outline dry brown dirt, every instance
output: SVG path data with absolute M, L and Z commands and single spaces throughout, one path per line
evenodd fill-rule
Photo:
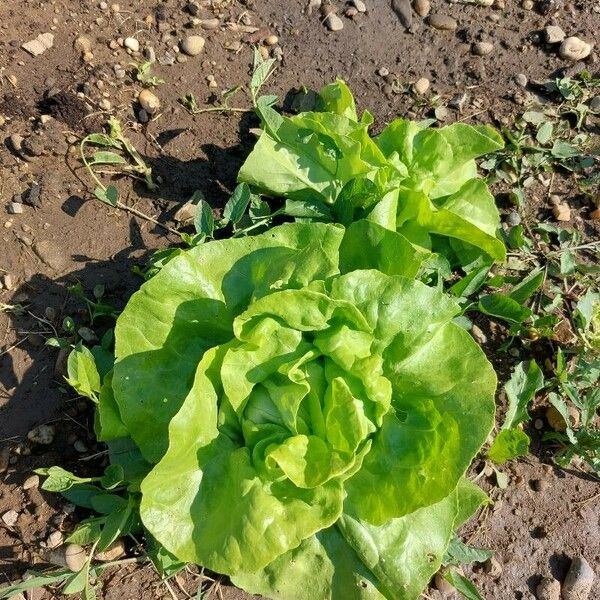
M 141 87 L 129 74 L 118 80 L 113 67 L 141 60 L 110 42 L 133 35 L 160 58 L 192 30 L 187 27 L 192 18 L 181 0 L 120 0 L 118 13 L 96 1 L 56 0 L 45 2 L 24 0 L 0 2 L 0 211 L 0 274 L 10 274 L 10 289 L 0 290 L 1 304 L 25 303 L 28 311 L 21 316 L 0 312 L 0 447 L 10 450 L 10 465 L 0 476 L 0 515 L 13 508 L 20 514 L 15 528 L 0 522 L 0 585 L 20 579 L 25 569 L 42 564 L 40 543 L 56 528 L 67 530 L 76 517 L 64 514 L 62 500 L 23 485 L 33 468 L 63 463 L 83 471 L 92 464 L 84 459 L 98 450 L 90 433 L 89 410 L 77 402 L 61 381 L 56 350 L 43 346 L 43 338 L 68 315 L 81 315 L 82 306 L 71 298 L 65 288 L 78 280 L 87 291 L 102 282 L 112 303 L 121 307 L 140 281 L 130 270 L 135 265 L 142 266 L 152 250 L 178 241 L 177 237 L 156 225 L 100 203 L 89 194 L 93 184 L 77 160 L 76 137 L 100 129 L 110 114 L 119 118 L 133 142 L 152 167 L 160 187 L 150 193 L 143 184 L 122 178 L 117 184 L 126 203 L 170 226 L 174 212 L 198 189 L 216 209 L 224 203 L 254 139 L 250 131 L 257 123 L 251 114 L 189 114 L 176 100 L 192 91 L 203 105 L 215 93 L 248 81 L 251 57 L 247 34 L 228 24 L 252 24 L 278 36 L 283 59 L 267 90 L 283 99 L 300 86 L 318 89 L 338 76 L 349 82 L 360 108 L 368 108 L 376 117 L 376 130 L 397 115 L 424 116 L 429 108 L 405 90 L 420 77 L 427 77 L 443 101 L 465 91 L 469 97 L 461 113 L 451 109 L 449 120 L 500 122 L 521 109 L 524 91 L 515 82 L 515 74 L 524 73 L 533 83 L 569 67 L 540 37 L 543 26 L 556 22 L 569 34 L 596 41 L 600 30 L 600 2 L 592 0 L 538 2 L 538 10 L 523 10 L 519 1 L 506 0 L 499 9 L 432 0 L 433 11 L 450 15 L 459 22 L 456 31 L 437 31 L 415 16 L 412 33 L 405 31 L 386 0 L 366 0 L 368 12 L 353 19 L 343 18 L 344 30 L 331 33 L 320 21 L 319 13 L 308 15 L 306 0 L 204 2 L 199 17 L 219 17 L 221 25 L 217 30 L 201 32 L 207 40 L 203 54 L 172 65 L 155 65 L 152 72 L 166 82 L 156 88 L 162 107 L 160 115 L 146 124 L 137 123 L 135 98 Z M 581 472 L 550 466 L 550 457 L 534 439 L 533 455 L 512 465 L 508 490 L 499 490 L 483 479 L 497 503 L 466 531 L 471 543 L 495 550 L 502 573 L 471 573 L 489 600 L 531 599 L 538 579 L 549 573 L 562 580 L 571 557 L 582 553 L 596 568 L 600 565 L 599 482 Z M 113 571 L 101 581 L 101 599 L 182 598 L 195 594 L 200 579 L 190 572 L 167 588 L 148 565 L 135 565 Z M 40 207 L 25 206 L 22 214 L 7 213 L 13 195 L 25 193 L 34 182 L 41 184 Z M 58 433 L 50 447 L 23 442 L 29 429 L 41 423 L 53 423 Z M 20 45 L 44 32 L 54 33 L 54 47 L 33 58 Z M 80 34 L 91 39 L 93 59 L 86 63 L 73 43 Z M 494 53 L 484 57 L 472 56 L 471 43 L 483 39 L 494 42 Z M 26 160 L 12 149 L 10 136 L 17 133 L 30 141 Z M 249 597 L 225 584 L 220 593 L 228 600 L 241 600 Z M 52 590 L 35 590 L 34 600 L 53 597 Z M 232 103 L 249 107 L 248 99 L 240 93 Z M 79 454 L 72 445 L 82 440 L 89 450 Z M 596 54 L 588 58 L 588 68 L 598 71 Z M 534 491 L 534 479 L 546 481 L 543 491 Z M 212 92 L 206 76 L 213 75 L 219 87 Z M 600 598 L 598 582 L 589 598 Z M 391 73 L 384 78 L 379 74 L 382 66 Z M 342 13 L 345 4 L 334 3 Z

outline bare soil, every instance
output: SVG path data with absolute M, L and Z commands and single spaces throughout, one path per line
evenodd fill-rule
M 192 18 L 181 0 L 120 0 L 119 12 L 101 7 L 99 1 L 0 2 L 0 118 L 0 276 L 10 274 L 9 289 L 0 289 L 0 303 L 26 305 L 26 312 L 20 316 L 0 311 L 0 449 L 9 449 L 9 466 L 0 476 L 0 515 L 12 509 L 20 513 L 16 526 L 8 527 L 0 520 L 0 583 L 17 581 L 27 568 L 43 566 L 43 543 L 52 530 L 68 531 L 79 515 L 65 514 L 63 500 L 23 485 L 35 467 L 66 464 L 81 472 L 95 464 L 88 458 L 98 451 L 91 433 L 89 412 L 62 384 L 63 357 L 43 342 L 68 314 L 84 319 L 83 307 L 69 296 L 66 286 L 79 281 L 88 293 L 101 282 L 110 301 L 120 308 L 141 281 L 130 269 L 144 264 L 152 250 L 179 242 L 176 236 L 154 224 L 101 204 L 89 194 L 93 184 L 77 158 L 76 137 L 99 130 L 110 114 L 119 118 L 161 185 L 152 193 L 141 183 L 122 178 L 116 182 L 124 202 L 170 226 L 176 209 L 199 189 L 215 209 L 223 205 L 234 186 L 237 171 L 253 145 L 254 117 L 249 113 L 190 115 L 176 99 L 193 91 L 202 105 L 223 90 L 248 81 L 252 53 L 247 33 L 224 23 L 254 25 L 278 36 L 284 59 L 267 88 L 285 101 L 300 86 L 317 89 L 339 76 L 348 82 L 360 108 L 375 114 L 377 130 L 396 115 L 423 117 L 431 107 L 408 90 L 421 76 L 430 79 L 433 91 L 445 102 L 464 92 L 468 97 L 461 111 L 450 109 L 449 120 L 482 121 L 501 124 L 521 109 L 528 96 L 514 81 L 521 72 L 533 83 L 579 66 L 561 60 L 540 34 L 545 25 L 558 23 L 567 34 L 597 42 L 600 29 L 600 2 L 593 0 L 537 2 L 538 10 L 523 10 L 518 1 L 506 0 L 504 9 L 432 0 L 433 12 L 448 14 L 459 22 L 456 31 L 438 31 L 416 16 L 410 33 L 400 24 L 388 1 L 367 0 L 368 13 L 344 19 L 344 30 L 332 33 L 323 25 L 318 11 L 309 16 L 306 0 L 228 0 L 201 3 L 200 18 L 218 17 L 222 25 L 214 32 L 188 26 Z M 497 502 L 466 531 L 471 543 L 495 550 L 501 573 L 472 572 L 488 600 L 531 599 L 538 579 L 550 573 L 562 581 L 571 558 L 582 553 L 597 570 L 600 565 L 600 510 L 598 481 L 581 471 L 558 469 L 537 439 L 532 456 L 511 465 L 509 488 L 501 491 L 483 478 Z M 190 33 L 201 33 L 207 40 L 202 54 L 171 65 L 154 64 L 152 72 L 166 82 L 154 89 L 161 102 L 161 113 L 146 124 L 138 123 L 136 98 L 142 86 L 129 75 L 118 80 L 113 67 L 143 60 L 111 42 L 133 35 L 160 59 Z M 148 565 L 134 564 L 111 572 L 102 582 L 99 596 L 106 599 L 185 598 L 195 593 L 200 581 L 197 573 L 186 573 L 167 587 Z M 26 193 L 34 183 L 42 185 L 37 209 L 23 204 L 23 214 L 8 214 L 13 195 Z M 58 432 L 50 446 L 31 444 L 25 437 L 33 426 L 51 422 Z M 54 47 L 34 58 L 19 46 L 44 32 L 54 33 Z M 86 63 L 73 41 L 82 34 L 91 39 L 93 59 Z M 494 42 L 493 54 L 482 57 L 471 54 L 471 43 L 481 40 Z M 574 223 L 589 235 L 597 235 L 597 229 L 584 228 L 587 207 L 576 204 Z M 249 596 L 224 583 L 219 592 L 228 600 L 246 600 Z M 19 134 L 28 142 L 22 154 L 15 152 L 9 136 Z M 497 362 L 502 377 L 520 359 L 516 357 Z M 35 600 L 53 597 L 53 590 L 35 590 Z M 240 93 L 231 104 L 248 108 L 249 100 Z M 592 52 L 586 68 L 597 72 L 598 57 Z M 74 450 L 76 440 L 86 444 L 86 452 Z M 218 88 L 208 88 L 208 76 L 213 74 Z M 600 597 L 598 578 L 590 598 Z M 341 16 L 345 5 L 336 3 Z

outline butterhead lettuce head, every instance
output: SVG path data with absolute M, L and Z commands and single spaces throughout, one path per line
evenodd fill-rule
M 415 271 L 410 262 L 418 259 L 395 232 L 383 245 L 372 222 L 358 239 L 334 224 L 296 224 L 281 225 L 254 237 L 209 242 L 179 254 L 133 296 L 116 324 L 115 366 L 100 395 L 98 426 L 105 426 L 103 438 L 130 436 L 151 468 L 141 482 L 141 522 L 154 539 L 179 560 L 193 562 L 228 576 L 247 591 L 287 600 L 416 599 L 437 569 L 455 529 L 481 504 L 482 493 L 464 479 L 465 471 L 492 428 L 496 379 L 490 364 L 466 331 L 452 322 L 460 308 L 440 291 L 396 273 Z M 382 249 L 397 241 L 396 263 L 383 270 L 353 268 Z

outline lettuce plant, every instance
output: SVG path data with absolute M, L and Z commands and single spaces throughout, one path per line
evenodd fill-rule
M 371 137 L 368 130 L 373 120 L 367 111 L 358 119 L 353 96 L 341 80 L 322 89 L 316 111 L 289 117 L 278 114 L 267 101 L 258 101 L 257 110 L 262 120 L 263 132 L 239 174 L 239 181 L 248 183 L 259 193 L 286 199 L 286 213 L 299 218 L 347 223 L 363 217 L 398 231 L 416 245 L 439 252 L 454 264 L 466 264 L 481 256 L 491 260 L 504 260 L 505 246 L 497 236 L 499 214 L 485 181 L 478 177 L 474 159 L 503 147 L 502 137 L 490 126 L 475 126 L 459 123 L 440 128 L 431 128 L 432 121 L 414 122 L 403 119 L 395 119 L 377 137 Z
M 346 230 L 338 225 L 292 222 L 256 236 L 210 242 L 179 253 L 134 294 L 116 323 L 114 368 L 103 376 L 94 371 L 89 352 L 75 351 L 70 360 L 70 380 L 97 402 L 97 436 L 108 443 L 120 479 L 128 479 L 127 515 L 120 514 L 119 524 L 131 519 L 133 502 L 149 537 L 174 561 L 193 562 L 229 577 L 247 591 L 282 600 L 416 599 L 440 565 L 454 532 L 478 507 L 486 496 L 463 475 L 492 428 L 496 377 L 485 356 L 466 331 L 452 321 L 460 308 L 450 297 L 413 279 L 421 259 L 398 234 L 364 221 Z M 378 269 L 363 268 L 367 256 Z

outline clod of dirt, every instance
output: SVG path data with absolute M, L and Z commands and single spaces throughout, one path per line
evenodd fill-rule
M 430 0 L 414 0 L 413 6 L 415 11 L 417 15 L 421 17 L 425 17 L 429 15 L 431 8 L 431 4 Z
M 600 220 L 600 207 L 590 213 L 590 218 L 593 220 Z
M 160 108 L 160 101 L 158 97 L 152 92 L 148 89 L 143 89 L 140 93 L 138 97 L 138 101 L 141 107 L 150 115 L 155 114 Z
M 2 521 L 9 527 L 13 527 L 16 525 L 19 515 L 16 511 L 11 509 L 2 515 Z
M 64 558 L 66 565 L 71 571 L 76 572 L 81 570 L 86 562 L 87 558 L 84 548 L 76 544 L 68 544 L 64 551 Z
M 61 250 L 51 242 L 46 240 L 43 240 L 36 243 L 33 248 L 36 255 L 47 265 L 53 269 L 59 271 L 66 267 L 67 263 L 66 258 Z
M 409 0 L 392 0 L 392 8 L 399 20 L 403 27 L 409 31 L 412 26 L 413 17 L 412 12 L 412 8 Z
M 457 29 L 458 25 L 457 21 L 451 17 L 441 14 L 433 14 L 428 17 L 428 24 L 435 29 L 439 30 L 448 31 L 453 31 Z
M 186 37 L 181 43 L 180 46 L 181 51 L 190 56 L 194 56 L 198 55 L 203 51 L 205 44 L 205 39 L 201 36 L 195 35 Z
M 125 553 L 125 547 L 123 541 L 119 539 L 109 546 L 105 551 L 97 553 L 95 556 L 96 559 L 103 562 L 108 562 L 112 561 L 117 560 L 122 557 Z
M 563 584 L 562 593 L 563 600 L 587 600 L 589 596 L 595 576 L 594 571 L 584 557 L 575 557 L 572 562 L 566 578 Z
M 43 424 L 29 431 L 27 435 L 28 439 L 33 442 L 43 445 L 48 445 L 52 443 L 54 439 L 55 433 L 55 428 L 51 425 L 47 425 Z
M 560 600 L 561 588 L 560 584 L 557 580 L 548 577 L 544 577 L 537 586 L 536 591 L 536 595 L 538 600 Z
M 41 208 L 42 204 L 40 197 L 42 186 L 37 183 L 33 183 L 23 196 L 23 203 L 30 206 L 34 208 Z
M 73 93 L 68 91 L 60 91 L 47 97 L 41 102 L 39 107 L 42 113 L 47 114 L 60 121 L 68 125 L 71 129 L 76 130 L 86 129 L 84 120 L 88 112 L 85 102 Z M 94 125 L 90 123 L 90 128 Z
M 573 36 L 565 39 L 562 43 L 559 50 L 559 55 L 561 58 L 573 61 L 582 61 L 590 55 L 592 49 L 592 45 L 577 37 Z

